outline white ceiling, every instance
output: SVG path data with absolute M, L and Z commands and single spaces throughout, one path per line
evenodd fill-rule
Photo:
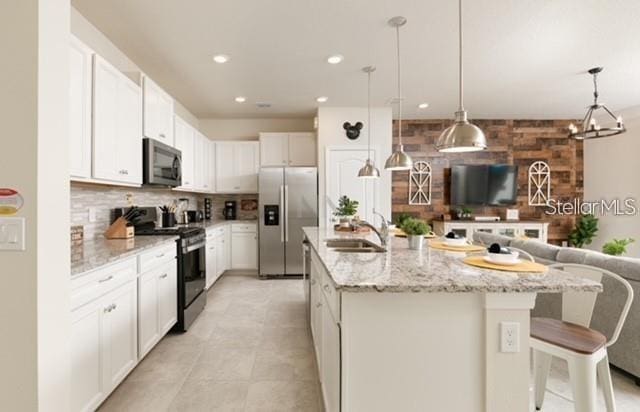
M 72 4 L 144 70 L 198 117 L 310 117 L 317 107 L 316 96 L 329 96 L 326 106 L 366 106 L 366 75 L 359 70 L 366 65 L 378 66 L 372 81 L 374 105 L 385 105 L 395 94 L 395 31 L 385 23 L 396 14 L 406 16 L 409 23 L 401 30 L 406 118 L 450 118 L 457 107 L 457 2 L 450 0 L 225 0 L 72 0 Z M 588 68 L 599 65 L 606 67 L 600 78 L 601 100 L 615 110 L 640 104 L 640 0 L 465 0 L 465 105 L 472 118 L 556 118 L 581 117 L 591 98 L 591 79 L 585 73 Z M 326 64 L 326 58 L 335 52 L 344 55 L 345 61 L 337 66 Z M 211 57 L 217 53 L 229 54 L 232 61 L 222 65 L 214 63 Z M 272 108 L 256 109 L 255 102 L 270 102 Z M 417 109 L 417 104 L 424 101 L 431 105 L 426 111 Z M 234 96 L 247 96 L 245 104 L 234 103 Z

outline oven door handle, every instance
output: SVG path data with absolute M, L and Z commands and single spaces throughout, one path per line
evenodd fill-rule
M 189 253 L 196 250 L 201 248 L 205 248 L 206 242 L 203 242 L 192 245 L 183 247 L 183 253 Z

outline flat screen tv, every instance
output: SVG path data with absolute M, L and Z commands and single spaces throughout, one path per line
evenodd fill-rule
M 451 169 L 451 193 L 450 204 L 456 206 L 503 206 L 516 204 L 517 200 L 517 186 L 518 166 L 498 164 L 496 165 L 454 165 Z

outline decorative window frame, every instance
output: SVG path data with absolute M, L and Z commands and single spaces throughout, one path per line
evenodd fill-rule
M 432 193 L 432 169 L 430 163 L 425 161 L 415 161 L 409 175 L 409 205 L 431 205 Z
M 551 188 L 551 170 L 548 164 L 543 161 L 537 161 L 530 165 L 528 172 L 528 204 L 531 206 L 547 206 L 551 198 L 550 194 Z

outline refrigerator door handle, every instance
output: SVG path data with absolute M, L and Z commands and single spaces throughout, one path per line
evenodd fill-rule
M 287 226 L 285 230 L 285 242 L 289 242 L 289 196 L 288 185 L 284 185 L 284 201 L 285 213 L 285 217 L 284 221 L 285 221 Z
M 287 227 L 285 228 L 284 237 L 284 241 L 287 242 L 289 241 L 289 185 L 285 185 L 284 188 L 284 220 L 286 223 Z
M 279 212 L 282 217 L 282 212 L 284 207 L 285 201 L 285 194 L 285 190 L 283 185 L 281 185 L 279 191 L 280 199 Z M 285 242 L 285 231 L 284 227 L 285 221 L 284 219 L 280 218 L 279 224 L 280 226 L 281 242 Z

